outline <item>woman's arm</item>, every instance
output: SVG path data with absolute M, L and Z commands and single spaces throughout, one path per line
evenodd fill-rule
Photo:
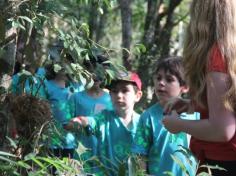
M 176 113 L 172 113 L 169 117 L 168 115 L 163 119 L 163 123 L 166 128 L 171 132 L 176 133 L 183 131 L 193 136 L 198 139 L 206 141 L 217 142 L 225 142 L 230 140 L 234 136 L 236 127 L 235 122 L 235 117 L 234 113 L 225 108 L 223 100 L 223 97 L 228 89 L 229 85 L 229 75 L 223 73 L 215 72 L 210 72 L 207 76 L 207 97 L 209 113 L 209 119 L 199 120 L 195 121 L 187 120 L 183 120 L 177 117 Z

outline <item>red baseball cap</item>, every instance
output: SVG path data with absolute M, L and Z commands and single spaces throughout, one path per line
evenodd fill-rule
M 140 78 L 137 73 L 128 71 L 129 72 L 125 72 L 121 71 L 123 72 L 119 72 L 116 79 L 114 80 L 116 81 L 120 81 L 118 80 L 124 81 L 131 82 L 135 84 L 140 91 L 142 87 L 142 83 Z

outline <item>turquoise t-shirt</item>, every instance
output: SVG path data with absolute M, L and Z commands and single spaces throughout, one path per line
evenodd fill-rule
M 76 147 L 77 146 L 74 133 L 64 130 L 63 125 L 69 122 L 70 118 L 69 114 L 69 110 L 67 106 L 68 101 L 71 94 L 67 88 L 61 88 L 52 80 L 45 82 L 47 93 L 47 99 L 49 100 L 51 107 L 53 117 L 55 121 L 55 123 L 56 129 L 51 129 L 51 140 L 50 147 L 53 148 L 72 149 Z
M 29 77 L 21 82 L 20 81 L 22 73 L 21 72 L 12 76 L 12 81 L 10 89 L 13 94 L 19 95 L 23 93 L 30 94 L 34 96 L 41 97 L 39 98 L 44 98 L 45 96 L 45 86 L 44 82 L 39 76 L 35 75 L 27 76 Z
M 72 95 L 69 101 L 70 114 L 71 118 L 78 116 L 89 116 L 93 117 L 95 115 L 99 113 L 103 110 L 110 110 L 112 109 L 112 105 L 111 98 L 108 92 L 104 92 L 102 96 L 95 98 L 88 95 L 86 91 L 81 91 L 83 92 L 79 92 Z M 78 134 L 78 142 L 79 142 L 85 147 L 89 149 L 82 157 L 82 159 L 86 160 L 88 159 L 97 153 L 97 141 L 95 136 L 87 136 L 83 134 Z
M 40 77 L 43 78 L 45 78 L 46 72 L 45 68 L 43 67 L 39 67 L 36 72 L 35 74 Z
M 98 154 L 99 160 L 105 165 L 106 169 L 99 168 L 100 173 L 96 173 L 96 175 L 118 175 L 118 170 L 119 166 L 123 163 L 127 163 L 127 160 L 131 153 L 131 148 L 137 127 L 140 115 L 133 111 L 132 121 L 129 129 L 125 126 L 118 115 L 113 111 L 103 111 L 102 113 L 96 116 L 96 118 L 89 118 L 89 123 L 94 130 L 96 136 L 98 140 Z
M 71 116 L 74 117 L 79 116 L 77 115 L 86 116 L 92 116 L 97 114 L 106 109 L 110 110 L 112 109 L 112 105 L 111 98 L 108 92 L 104 92 L 102 96 L 95 98 L 87 94 L 86 90 L 73 94 L 71 97 L 69 102 L 70 104 L 71 112 Z
M 85 88 L 82 83 L 74 82 L 70 81 L 68 87 L 68 88 L 70 91 L 70 92 L 74 93 L 81 92 L 85 90 Z
M 186 175 L 178 164 L 172 159 L 171 155 L 172 155 L 183 163 L 190 175 L 191 176 L 195 174 L 196 168 L 196 160 L 192 157 L 188 158 L 193 162 L 190 166 L 186 157 L 180 152 L 177 152 L 181 149 L 180 145 L 186 148 L 188 148 L 187 134 L 183 133 L 173 134 L 167 131 L 164 127 L 162 123 L 163 113 L 163 108 L 159 104 L 155 104 L 148 109 L 141 115 L 134 142 L 132 146 L 132 152 L 136 154 L 140 154 L 146 156 L 148 161 L 147 160 L 148 166 L 148 173 L 152 175 L 159 176 L 166 175 L 165 172 L 171 172 L 175 176 L 184 176 Z M 195 120 L 199 118 L 197 113 L 190 115 L 184 114 L 184 118 L 188 120 L 188 115 L 191 120 L 195 119 Z

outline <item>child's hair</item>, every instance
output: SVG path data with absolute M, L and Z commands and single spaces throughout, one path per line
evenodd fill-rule
M 36 66 L 32 64 L 26 64 L 25 66 L 25 70 L 26 70 L 33 74 L 36 72 Z
M 185 70 L 186 79 L 190 88 L 190 92 L 194 98 L 200 105 L 207 106 L 205 99 L 206 85 L 206 72 L 208 61 L 209 54 L 213 45 L 217 44 L 222 54 L 225 58 L 225 63 L 226 63 L 231 80 L 231 84 L 229 85 L 229 89 L 226 94 L 224 98 L 225 106 L 232 110 L 235 110 L 236 94 L 236 79 L 235 81 L 236 70 L 235 68 L 236 62 L 236 0 L 193 0 L 191 7 L 190 12 L 191 19 L 189 24 L 187 30 L 184 49 L 183 54 L 183 62 Z
M 105 55 L 98 55 L 95 57 L 96 56 L 92 56 L 88 57 L 91 59 L 89 60 L 84 60 L 83 65 L 84 65 L 86 69 L 90 70 L 94 70 L 97 66 L 97 64 L 99 64 L 103 66 L 111 66 L 109 65 L 111 64 L 107 63 L 108 59 Z
M 158 60 L 156 64 L 155 70 L 154 74 L 157 74 L 160 70 L 164 70 L 164 72 L 168 72 L 173 75 L 176 76 L 181 86 L 187 85 L 186 84 L 184 76 L 184 72 L 183 68 L 182 57 L 176 56 L 171 56 L 173 57 L 169 57 L 158 59 Z
M 98 55 L 94 56 L 89 56 L 90 59 L 88 60 L 84 60 L 83 64 L 86 69 L 92 74 L 92 77 L 95 82 L 97 81 L 101 81 L 100 87 L 105 87 L 106 74 L 105 69 L 105 68 L 110 66 L 109 59 L 104 55 Z
M 55 65 L 56 64 L 52 63 L 45 66 L 46 71 L 46 75 L 45 76 L 47 80 L 53 80 L 57 77 L 58 78 L 64 79 L 68 79 L 68 75 L 66 73 L 64 68 L 62 68 L 56 72 L 55 69 Z
M 135 83 L 123 80 L 116 80 L 112 81 L 110 85 L 106 87 L 111 91 L 115 88 L 113 87 L 116 87 L 119 83 L 124 82 L 125 82 L 132 85 L 135 92 L 136 94 L 139 90 L 140 92 L 140 90 Z

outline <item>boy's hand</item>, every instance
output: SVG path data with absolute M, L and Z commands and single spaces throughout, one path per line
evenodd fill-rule
M 176 134 L 174 133 L 178 133 L 181 132 L 180 123 L 179 123 L 181 120 L 181 118 L 180 118 L 178 113 L 176 111 L 172 111 L 171 114 L 167 115 L 166 114 L 162 120 L 162 122 L 165 128 L 170 132 Z
M 64 124 L 64 129 L 71 131 L 75 131 L 81 128 L 82 125 L 84 127 L 88 125 L 88 121 L 86 117 L 82 116 L 77 116 L 79 117 L 76 117 L 72 119 L 65 125 Z
M 76 117 L 71 120 L 72 122 L 76 122 L 80 124 L 84 127 L 86 127 L 88 125 L 88 121 L 87 117 L 83 116 L 80 116 Z
M 63 125 L 64 129 L 68 130 L 69 131 L 74 131 L 75 129 L 75 123 L 76 123 L 78 122 L 73 122 L 71 121 L 67 123 L 68 124 Z
M 178 97 L 179 98 L 174 98 L 170 100 L 169 101 L 164 107 L 164 114 L 169 114 L 174 110 L 179 114 L 184 113 L 182 112 L 191 113 L 192 111 L 190 103 L 190 100 L 186 99 L 185 99 Z

